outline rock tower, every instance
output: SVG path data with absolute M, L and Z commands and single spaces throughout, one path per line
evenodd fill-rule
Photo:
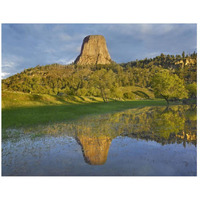
M 101 35 L 90 35 L 86 37 L 85 37 L 83 41 L 80 55 L 76 58 L 75 63 L 75 64 L 82 65 L 102 64 L 110 64 L 112 61 L 108 51 L 105 38 Z

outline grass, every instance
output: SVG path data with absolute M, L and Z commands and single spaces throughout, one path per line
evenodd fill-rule
M 102 114 L 112 112 L 121 111 L 127 109 L 138 107 L 149 106 L 153 106 L 166 105 L 166 102 L 163 100 L 140 100 L 138 101 L 114 101 L 107 103 L 96 103 L 76 104 L 58 105 L 54 105 L 36 106 L 26 107 L 6 108 L 2 109 L 2 125 L 3 129 L 12 128 L 16 128 L 32 126 L 40 124 L 45 124 L 65 121 L 74 120 L 83 117 L 87 115 L 96 114 Z
M 2 91 L 2 108 L 9 108 L 24 107 L 28 107 L 50 105 L 77 104 L 86 103 L 103 102 L 103 99 L 99 97 L 95 97 L 93 96 L 89 97 L 83 96 L 72 96 L 74 95 L 62 96 L 45 94 L 27 93 L 11 91 L 4 91 L 6 90 Z M 152 91 L 148 90 L 148 89 L 135 86 L 126 86 L 128 87 L 123 87 L 119 88 L 123 91 L 123 93 L 129 92 L 133 92 L 136 96 L 136 100 L 147 99 L 153 99 L 155 98 Z
M 5 130 L 11 128 L 11 129 L 35 126 L 41 124 L 49 124 L 59 122 L 65 122 L 78 119 L 85 116 L 90 115 L 101 114 L 120 111 L 124 110 L 138 107 L 151 106 L 165 106 L 167 101 L 163 100 L 152 100 L 148 99 L 148 100 L 120 101 L 114 101 L 110 100 L 110 102 L 106 103 L 103 102 L 102 98 L 98 97 L 89 97 L 67 96 L 62 96 L 42 94 L 29 94 L 20 92 L 16 92 L 2 91 L 2 121 L 3 135 Z M 172 102 L 172 104 L 177 104 L 177 102 Z M 125 88 L 129 91 L 130 91 L 130 88 Z
M 33 94 L 20 92 L 4 91 L 2 93 L 2 109 L 7 108 L 26 107 L 39 106 L 50 105 L 54 105 L 73 104 L 84 103 L 99 102 L 103 102 L 103 99 L 98 97 L 88 97 L 68 96 L 62 96 L 43 94 Z
M 144 88 L 137 86 L 125 86 L 127 87 L 122 87 L 118 88 L 124 93 L 128 93 L 131 92 L 135 94 L 135 98 L 136 100 L 143 99 L 153 99 L 155 98 L 154 93 L 150 90 L 146 88 Z

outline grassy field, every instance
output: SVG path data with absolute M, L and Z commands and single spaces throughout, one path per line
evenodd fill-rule
M 161 99 L 153 100 L 145 100 L 123 101 L 115 101 L 111 99 L 107 104 L 103 102 L 102 98 L 98 97 L 86 97 L 70 96 L 62 97 L 54 95 L 38 94 L 30 94 L 19 92 L 12 92 L 4 91 L 2 94 L 2 125 L 3 131 L 9 128 L 29 127 L 41 124 L 49 124 L 59 122 L 66 122 L 72 120 L 78 119 L 85 116 L 90 115 L 101 114 L 120 111 L 124 110 L 138 107 L 151 106 L 163 106 L 167 105 L 165 100 L 159 100 Z M 173 104 L 178 104 L 174 102 Z
M 99 97 L 88 97 L 68 96 L 62 96 L 43 94 L 33 94 L 20 92 L 4 91 L 2 93 L 2 107 L 3 109 L 21 107 L 27 107 L 51 105 L 55 105 L 72 104 L 88 103 L 97 102 L 103 102 L 103 99 Z
M 51 95 L 47 94 L 27 93 L 10 91 L 9 91 L 2 91 L 2 108 L 9 108 L 24 107 L 37 106 L 52 105 L 75 104 L 88 103 L 92 103 L 103 102 L 103 100 L 101 97 L 97 97 L 91 96 L 92 97 L 86 96 L 74 96 L 70 95 L 66 96 Z M 132 92 L 135 97 L 135 99 L 133 100 L 151 99 L 155 98 L 152 91 L 148 90 L 148 89 L 135 86 L 129 86 L 125 87 L 121 87 L 119 88 L 123 93 Z
M 52 123 L 71 120 L 77 119 L 87 115 L 96 114 L 102 114 L 106 113 L 119 111 L 132 108 L 146 106 L 153 106 L 166 105 L 166 102 L 163 100 L 141 100 L 137 101 L 113 101 L 106 103 L 94 103 L 76 104 L 54 105 L 36 106 L 26 107 L 6 108 L 2 109 L 2 129 L 11 128 L 15 128 L 31 126 L 39 124 L 43 124 Z

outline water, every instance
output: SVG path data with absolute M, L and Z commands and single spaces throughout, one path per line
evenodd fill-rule
M 164 107 L 147 107 L 128 110 L 121 112 L 103 115 L 89 116 L 79 120 L 66 123 L 60 123 L 17 130 L 6 130 L 8 131 L 21 133 L 17 137 L 2 141 L 2 175 L 9 176 L 82 176 L 166 176 L 196 176 L 197 172 L 197 152 L 196 145 L 197 141 L 196 120 L 196 108 L 192 106 L 172 106 L 168 108 Z

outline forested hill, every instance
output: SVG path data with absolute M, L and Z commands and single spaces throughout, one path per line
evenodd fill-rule
M 6 79 L 2 80 L 2 87 L 3 91 L 19 91 L 27 93 L 39 93 L 43 94 L 66 95 L 91 96 L 101 96 L 104 100 L 108 98 L 126 98 L 133 99 L 138 96 L 149 98 L 152 87 L 152 78 L 155 74 L 164 70 L 169 72 L 171 74 L 176 74 L 182 81 L 183 79 L 185 87 L 197 82 L 197 55 L 195 52 L 191 55 L 187 55 L 184 54 L 175 56 L 173 55 L 166 55 L 162 54 L 154 58 L 133 61 L 131 62 L 119 64 L 114 63 L 107 65 L 83 66 L 73 65 L 75 64 L 68 65 L 54 64 L 42 66 L 36 66 L 36 67 L 27 69 L 22 72 L 12 76 Z M 142 88 L 139 90 L 134 88 Z M 137 91 L 139 91 L 139 95 Z
M 149 59 L 145 58 L 144 60 L 139 60 L 133 61 L 126 63 L 121 63 L 120 65 L 127 68 L 130 67 L 134 67 L 142 69 L 150 69 L 156 66 L 166 69 L 170 70 L 174 73 L 178 75 L 179 77 L 184 79 L 186 83 L 189 83 L 196 82 L 197 62 L 197 55 L 194 51 L 194 53 L 190 55 L 185 55 L 184 51 L 182 54 L 183 55 L 175 55 L 177 56 L 171 55 L 166 55 L 162 54 L 159 56 L 154 57 L 156 58 L 151 58 Z

